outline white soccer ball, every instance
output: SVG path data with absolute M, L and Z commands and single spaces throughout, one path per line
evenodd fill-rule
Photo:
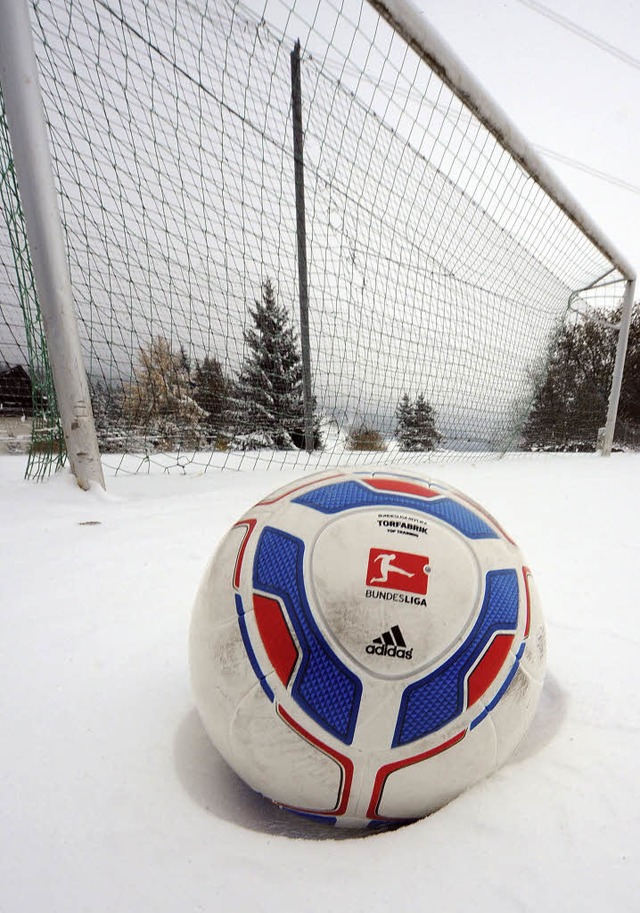
M 461 493 L 412 469 L 374 467 L 320 472 L 279 490 L 254 506 L 226 534 L 207 568 L 196 599 L 190 633 L 190 664 L 196 705 L 209 736 L 226 761 L 248 785 L 284 808 L 334 824 L 358 826 L 415 819 L 429 814 L 499 767 L 518 745 L 531 723 L 542 687 L 545 665 L 545 632 L 535 588 L 518 547 L 487 512 Z

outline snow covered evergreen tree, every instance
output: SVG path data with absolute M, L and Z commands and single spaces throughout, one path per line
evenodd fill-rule
M 396 434 L 401 450 L 405 449 L 405 442 L 412 432 L 413 422 L 413 407 L 408 394 L 404 393 L 398 403 L 396 410 L 396 417 L 397 421 Z
M 432 451 L 442 439 L 436 428 L 435 421 L 435 412 L 423 394 L 419 394 L 413 403 L 406 392 L 399 401 L 396 411 L 396 417 L 398 421 L 396 432 L 401 451 Z
M 619 436 L 622 443 L 632 443 L 636 446 L 640 445 L 640 302 L 636 302 L 633 310 L 627 349 L 618 416 Z M 618 321 L 620 311 L 616 311 L 613 318 Z
M 559 450 L 595 450 L 599 430 L 605 423 L 608 397 L 615 354 L 615 333 L 605 315 L 593 313 L 563 326 L 559 332 L 550 355 L 545 374 L 537 388 L 534 400 L 523 430 L 524 445 L 530 449 Z
M 89 378 L 90 393 L 95 425 L 101 452 L 105 453 L 121 451 L 126 448 L 128 424 L 123 414 L 123 406 L 124 394 L 121 386 L 116 384 L 109 384 L 101 379 Z
M 206 415 L 202 422 L 207 431 L 210 441 L 224 440 L 224 436 L 229 420 L 229 413 L 233 384 L 225 374 L 219 360 L 214 356 L 206 355 L 202 361 L 197 360 L 192 376 L 194 386 L 193 391 L 193 397 L 196 403 L 205 411 Z
M 534 399 L 523 429 L 523 446 L 533 450 L 566 451 L 594 450 L 599 430 L 605 423 L 617 342 L 617 329 L 622 315 L 619 307 L 610 311 L 592 311 L 560 328 L 552 346 L 545 372 L 537 384 Z M 632 315 L 615 434 L 615 441 L 632 446 L 640 445 L 640 304 L 636 303 Z
M 271 280 L 266 280 L 262 288 L 262 297 L 250 311 L 255 326 L 244 333 L 248 351 L 238 379 L 235 402 L 234 426 L 236 430 L 233 445 L 245 449 L 264 447 L 283 449 L 303 448 L 305 440 L 302 365 L 295 334 L 285 308 L 278 303 Z M 321 446 L 318 417 L 314 414 L 314 449 Z

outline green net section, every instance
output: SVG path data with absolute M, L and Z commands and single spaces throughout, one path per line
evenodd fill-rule
M 263 0 L 140 4 L 131 0 L 44 0 L 34 3 L 32 19 L 81 336 L 104 464 L 115 471 L 283 465 L 322 466 L 333 462 L 474 458 L 521 448 L 594 446 L 604 420 L 612 359 L 579 380 L 584 413 L 579 430 L 551 428 L 544 388 L 566 327 L 612 322 L 625 284 L 616 270 L 444 84 L 366 3 L 355 0 Z M 301 41 L 301 103 L 303 115 L 313 452 L 306 452 L 302 386 L 290 58 L 296 39 Z
M 65 458 L 64 442 L 32 271 L 23 214 L 20 201 L 2 95 L 0 90 L 0 205 L 3 216 L 0 232 L 0 451 L 21 452 L 26 449 L 28 453 L 26 477 L 40 479 L 62 464 Z

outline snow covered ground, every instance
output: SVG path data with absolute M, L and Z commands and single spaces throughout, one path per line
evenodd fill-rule
M 23 457 L 0 456 L 0 585 L 2 616 L 0 666 L 0 911 L 61 913 L 189 913 L 193 911 L 459 911 L 638 911 L 640 907 L 640 692 L 638 568 L 640 564 L 640 455 L 552 455 L 436 466 L 433 475 L 459 487 L 484 504 L 520 544 L 535 575 L 548 624 L 549 670 L 536 722 L 512 763 L 429 818 L 393 832 L 357 837 L 296 819 L 251 793 L 226 766 L 204 735 L 190 695 L 186 643 L 192 600 L 206 562 L 220 536 L 245 509 L 271 489 L 302 475 L 296 470 L 109 477 L 107 491 L 80 492 L 67 472 L 43 484 L 23 482 Z

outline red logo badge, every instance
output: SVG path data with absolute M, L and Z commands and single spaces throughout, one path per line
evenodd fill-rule
M 366 579 L 366 585 L 403 591 L 423 595 L 427 594 L 429 560 L 426 556 L 386 549 L 370 548 Z

